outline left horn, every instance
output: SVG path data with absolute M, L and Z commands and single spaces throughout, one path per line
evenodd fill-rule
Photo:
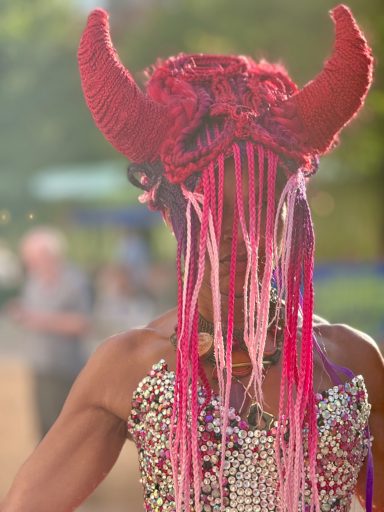
M 129 159 L 138 163 L 154 160 L 158 154 L 158 150 L 170 126 L 170 121 L 166 107 L 153 101 L 141 91 L 128 71 L 121 63 L 111 41 L 107 12 L 102 9 L 96 9 L 88 16 L 88 21 L 81 38 L 78 53 L 78 60 L 83 90 L 86 101 L 96 124 L 109 142 Z
M 363 104 L 366 95 L 372 81 L 373 61 L 371 50 L 355 21 L 349 8 L 343 5 L 339 5 L 330 13 L 335 25 L 335 42 L 331 58 L 327 61 L 321 73 L 301 90 L 286 101 L 287 111 L 294 110 L 300 121 L 303 137 L 307 148 L 318 153 L 323 153 L 332 147 L 338 133 L 354 116 Z M 284 104 L 280 106 L 284 109 Z

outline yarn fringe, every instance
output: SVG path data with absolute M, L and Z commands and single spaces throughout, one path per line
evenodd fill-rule
M 314 238 L 311 217 L 305 194 L 305 177 L 300 171 L 289 178 L 277 204 L 275 187 L 279 158 L 272 151 L 248 142 L 243 150 L 236 142 L 232 148 L 236 180 L 235 203 L 233 215 L 227 317 L 223 320 L 219 276 L 219 263 L 222 220 L 223 216 L 224 156 L 221 155 L 202 172 L 198 185 L 192 191 L 183 183 L 181 189 L 186 201 L 186 234 L 178 250 L 178 338 L 174 403 L 171 420 L 169 441 L 175 488 L 176 511 L 201 511 L 200 497 L 203 474 L 198 439 L 199 415 L 212 393 L 199 361 L 198 346 L 198 298 L 204 275 L 206 260 L 210 262 L 210 280 L 215 331 L 214 338 L 214 351 L 221 407 L 221 456 L 219 474 L 222 507 L 224 511 L 224 469 L 232 376 L 232 354 L 235 308 L 236 269 L 239 240 L 245 245 L 247 260 L 244 282 L 244 338 L 252 363 L 252 371 L 248 387 L 259 403 L 263 404 L 263 356 L 270 316 L 271 281 L 275 280 L 278 297 L 273 321 L 280 320 L 284 312 L 284 344 L 278 421 L 275 448 L 279 477 L 279 491 L 282 511 L 304 510 L 304 486 L 308 484 L 312 492 L 311 511 L 319 511 L 316 477 L 317 428 L 313 384 L 313 340 L 312 336 L 313 290 L 312 282 L 313 272 Z M 249 194 L 248 209 L 244 203 L 243 182 L 246 178 Z M 298 342 L 299 319 L 302 315 L 302 335 Z M 199 376 L 205 391 L 199 395 Z M 304 459 L 308 460 L 308 473 L 304 471 Z M 286 212 L 282 230 L 280 224 L 285 208 Z M 223 321 L 225 321 L 226 343 L 223 338 Z M 303 293 L 302 314 L 300 306 L 301 288 Z M 255 159 L 257 155 L 258 173 L 255 172 Z

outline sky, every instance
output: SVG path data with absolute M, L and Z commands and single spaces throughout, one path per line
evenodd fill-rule
M 106 8 L 108 5 L 108 0 L 74 0 L 74 3 L 78 5 L 80 9 L 81 9 L 87 12 L 97 7 L 101 7 Z

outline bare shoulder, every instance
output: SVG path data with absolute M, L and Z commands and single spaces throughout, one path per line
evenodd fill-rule
M 346 324 L 332 324 L 319 322 L 314 324 L 314 328 L 315 332 L 324 344 L 327 353 L 331 360 L 338 364 L 349 367 L 355 373 L 363 373 L 373 365 L 379 364 L 383 359 L 378 346 L 374 340 L 369 335 Z
M 167 324 L 171 325 L 170 314 L 166 313 L 143 328 L 122 332 L 109 337 L 99 346 L 91 357 L 76 381 L 71 392 L 75 406 L 92 405 L 103 409 L 123 420 L 129 416 L 132 396 L 139 383 L 151 369 L 152 365 L 162 358 L 166 358 L 173 349 L 167 339 Z
M 384 386 L 384 360 L 379 348 L 375 341 L 367 334 L 350 326 L 343 324 L 331 324 L 318 322 L 314 324 L 314 329 L 321 343 L 324 345 L 327 355 L 332 362 L 350 369 L 357 375 L 363 375 L 371 401 L 375 402 L 376 397 L 382 402 L 381 397 Z

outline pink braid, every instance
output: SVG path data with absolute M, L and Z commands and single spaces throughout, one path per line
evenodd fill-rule
M 190 435 L 190 426 L 188 422 L 189 400 L 188 394 L 190 387 L 190 373 L 191 345 L 195 340 L 192 339 L 192 327 L 191 323 L 193 314 L 190 306 L 194 285 L 196 278 L 196 269 L 195 258 L 191 258 L 190 265 L 190 273 L 188 277 L 188 284 L 186 302 L 186 322 L 183 339 L 182 348 L 182 356 L 181 375 L 182 379 L 181 386 L 181 394 L 182 400 L 178 422 L 180 425 L 180 437 L 182 445 L 180 464 L 180 477 L 183 484 L 183 494 L 181 497 L 180 505 L 184 504 L 186 512 L 190 510 L 190 500 L 191 488 L 190 484 L 191 474 L 191 449 L 189 441 Z M 192 246 L 195 250 L 196 236 L 192 236 Z
M 285 311 L 286 317 L 284 336 L 284 341 L 283 364 L 280 391 L 280 396 L 278 425 L 275 445 L 275 449 L 280 485 L 280 497 L 282 503 L 287 503 L 286 499 L 289 499 L 290 492 L 288 483 L 284 484 L 287 480 L 287 475 L 289 471 L 289 465 L 288 461 L 290 456 L 287 452 L 287 445 L 284 436 L 286 429 L 286 421 L 290 415 L 292 392 L 291 386 L 292 378 L 292 374 L 291 370 L 295 362 L 295 348 L 293 344 L 296 340 L 296 331 L 292 333 L 293 322 L 292 321 L 292 283 L 294 283 L 294 277 L 288 268 L 288 259 L 292 267 L 293 250 L 291 242 L 294 225 L 294 210 L 297 185 L 296 177 L 293 177 L 287 184 L 283 192 L 280 202 L 281 203 L 287 196 L 287 221 L 283 231 L 281 263 L 282 275 L 285 279 L 281 283 L 281 287 L 287 298 Z M 275 225 L 275 241 L 277 238 Z M 280 204 L 278 210 L 282 207 Z
M 195 503 L 196 512 L 201 511 L 200 496 L 201 482 L 199 449 L 197 437 L 198 433 L 198 397 L 197 393 L 198 387 L 198 331 L 197 326 L 198 316 L 197 303 L 198 295 L 203 279 L 207 246 L 207 240 L 211 195 L 211 189 L 209 185 L 209 170 L 203 172 L 202 178 L 204 189 L 204 199 L 200 234 L 198 260 L 198 265 L 196 282 L 190 304 L 190 306 L 195 318 L 195 327 L 192 348 L 192 358 L 193 362 L 192 373 L 192 382 L 191 391 L 192 395 L 191 420 L 191 436 L 192 456 L 194 479 Z
M 255 365 L 256 360 L 255 353 L 255 323 L 254 321 L 256 312 L 257 304 L 256 304 L 258 292 L 257 259 L 258 245 L 256 241 L 256 203 L 255 180 L 255 158 L 253 145 L 247 141 L 248 179 L 249 177 L 249 230 L 251 253 L 251 260 L 250 293 L 248 311 L 250 322 L 247 323 L 249 324 L 248 338 L 253 341 L 245 340 L 249 350 L 249 352 L 252 356 L 251 358 Z
M 262 379 L 261 370 L 257 365 L 256 343 L 257 344 L 255 329 L 255 320 L 258 316 L 259 304 L 258 265 L 258 248 L 260 227 L 257 231 L 256 210 L 255 170 L 255 157 L 253 145 L 247 141 L 248 180 L 249 184 L 249 231 L 251 254 L 251 263 L 250 286 L 249 297 L 244 297 L 245 301 L 248 300 L 248 328 L 245 334 L 245 340 L 251 359 L 253 367 L 252 374 L 248 386 L 248 391 L 253 385 L 255 394 L 257 387 L 257 382 Z M 246 305 L 243 310 L 247 310 Z
M 318 435 L 316 416 L 315 400 L 313 388 L 313 328 L 312 324 L 313 318 L 313 305 L 314 301 L 313 284 L 314 248 L 314 236 L 312 223 L 309 208 L 305 198 L 305 186 L 303 185 L 305 231 L 305 243 L 303 280 L 304 284 L 303 309 L 302 346 L 303 355 L 305 353 L 305 361 L 302 361 L 302 365 L 305 364 L 306 385 L 304 391 L 306 410 L 301 411 L 302 417 L 304 422 L 304 414 L 307 413 L 307 417 L 309 429 L 308 436 L 308 445 L 309 473 L 312 490 L 312 502 L 316 510 L 320 510 L 316 474 L 317 435 Z
M 170 451 L 174 482 L 178 482 L 180 476 L 181 488 L 176 483 L 175 492 L 176 509 L 181 510 L 184 502 L 186 512 L 190 509 L 190 453 L 187 440 L 189 436 L 187 419 L 188 401 L 189 378 L 190 342 L 191 332 L 189 328 L 190 322 L 190 306 L 195 279 L 195 260 L 192 256 L 195 251 L 196 236 L 192 237 L 192 221 L 190 205 L 188 203 L 186 212 L 187 222 L 187 237 L 185 263 L 185 272 L 183 288 L 183 308 L 181 322 L 181 332 L 178 340 L 177 363 L 177 369 L 175 385 L 175 397 L 171 420 Z
M 287 294 L 287 307 L 288 311 L 287 320 L 288 330 L 289 334 L 287 338 L 287 369 L 288 391 L 288 407 L 287 416 L 290 432 L 288 444 L 288 450 L 286 466 L 286 485 L 284 499 L 287 504 L 292 508 L 298 501 L 299 492 L 297 459 L 295 465 L 295 449 L 299 452 L 298 456 L 301 456 L 301 446 L 295 443 L 302 434 L 297 432 L 300 426 L 295 413 L 294 392 L 294 384 L 297 384 L 297 352 L 296 348 L 297 342 L 298 313 L 299 305 L 300 279 L 301 263 L 299 254 L 301 249 L 300 244 L 297 239 L 297 223 L 299 219 L 295 218 L 295 230 L 296 234 L 291 254 L 291 258 L 289 270 Z
M 265 224 L 265 235 L 264 239 L 265 251 L 265 261 L 260 296 L 260 304 L 257 313 L 257 325 L 256 329 L 257 337 L 256 351 L 257 355 L 257 368 L 262 369 L 264 351 L 267 334 L 270 304 L 270 294 L 272 273 L 273 261 L 273 236 L 272 236 L 274 224 L 275 198 L 275 184 L 278 161 L 278 157 L 268 150 L 267 191 L 267 204 Z M 259 375 L 256 375 L 255 386 L 256 400 L 263 404 L 262 395 L 262 374 L 260 370 Z M 259 202 L 259 213 L 261 216 L 261 206 Z M 259 194 L 259 201 L 261 199 Z
M 201 510 L 200 498 L 201 482 L 202 478 L 201 471 L 201 461 L 200 452 L 198 444 L 198 416 L 199 412 L 198 397 L 198 387 L 199 365 L 198 343 L 191 343 L 191 350 L 192 371 L 191 386 L 191 423 L 190 427 L 193 476 L 195 508 L 196 512 Z M 198 340 L 198 311 L 196 307 L 194 314 L 191 341 Z
M 316 462 L 316 434 L 317 430 L 315 405 L 313 390 L 313 357 L 312 334 L 313 295 L 312 284 L 313 262 L 313 232 L 304 192 L 304 183 L 300 175 L 296 180 L 289 180 L 282 195 L 288 202 L 288 220 L 283 235 L 281 261 L 282 274 L 286 276 L 285 284 L 286 292 L 286 320 L 283 369 L 280 397 L 278 434 L 276 440 L 276 455 L 281 485 L 281 500 L 284 505 L 284 510 L 293 510 L 298 508 L 301 494 L 301 502 L 304 507 L 304 491 L 305 480 L 303 442 L 303 429 L 306 421 L 309 427 L 308 440 L 308 449 L 310 476 L 312 491 L 312 505 L 319 511 L 315 472 Z M 302 348 L 300 360 L 300 371 L 297 367 L 297 354 L 296 350 L 301 277 L 303 273 L 304 287 L 304 308 L 303 317 Z M 287 445 L 283 436 L 286 428 L 285 420 L 289 420 L 289 437 Z M 294 386 L 296 390 L 296 399 L 294 400 Z M 279 457 L 281 452 L 283 464 Z M 282 205 L 280 200 L 278 211 Z
M 211 162 L 208 169 L 209 181 L 209 187 L 211 192 L 210 195 L 210 210 L 212 214 L 214 223 L 216 227 L 218 222 L 217 215 L 218 211 L 217 204 L 217 192 L 215 184 L 215 163 Z
M 214 352 L 216 363 L 218 383 L 219 383 L 219 392 L 220 396 L 224 396 L 224 380 L 225 358 L 224 343 L 222 331 L 221 306 L 221 301 L 219 275 L 219 242 L 216 240 L 215 227 L 211 216 L 209 225 L 210 235 L 209 254 L 211 266 L 211 279 L 212 301 L 215 333 L 214 331 Z
M 241 230 L 247 253 L 247 264 L 244 283 L 244 335 L 246 339 L 248 338 L 249 328 L 248 324 L 249 320 L 248 299 L 248 290 L 252 259 L 250 240 L 245 218 L 243 193 L 242 186 L 242 169 L 240 148 L 239 148 L 238 144 L 233 144 L 233 153 L 235 165 L 236 191 L 236 195 L 237 207 Z
M 175 494 L 176 508 L 180 509 L 180 503 L 182 495 L 179 486 L 179 473 L 180 455 L 179 451 L 180 441 L 180 422 L 177 422 L 178 411 L 180 411 L 182 400 L 181 376 L 183 367 L 182 362 L 182 345 L 185 320 L 185 311 L 186 295 L 188 280 L 187 275 L 182 284 L 181 255 L 181 245 L 179 245 L 178 252 L 178 324 L 177 326 L 178 338 L 176 360 L 176 371 L 174 391 L 174 399 L 171 418 L 169 442 L 170 448 L 170 456 L 173 474 L 173 478 L 175 489 Z M 190 205 L 187 205 L 186 214 L 187 235 L 185 264 L 186 274 L 189 270 L 189 266 L 191 247 L 191 226 Z
M 200 221 L 200 235 L 193 238 L 195 244 L 199 238 L 197 270 L 194 274 L 188 291 L 186 305 L 187 317 L 185 337 L 186 343 L 185 361 L 191 361 L 191 383 L 189 387 L 189 376 L 184 373 L 182 385 L 185 391 L 183 395 L 183 417 L 180 423 L 184 425 L 187 420 L 188 403 L 190 403 L 191 421 L 188 429 L 191 442 L 191 459 L 183 457 L 187 452 L 182 451 L 181 470 L 181 477 L 184 483 L 184 505 L 187 506 L 186 500 L 189 495 L 191 468 L 193 472 L 193 481 L 195 510 L 200 511 L 201 467 L 198 443 L 198 414 L 199 410 L 198 397 L 198 382 L 199 370 L 198 347 L 198 336 L 197 321 L 198 317 L 197 300 L 204 273 L 205 259 L 207 244 L 208 227 L 210 215 L 210 199 L 209 170 L 205 170 L 202 176 L 204 195 L 189 192 L 184 188 L 183 192 L 189 200 L 188 204 L 194 207 L 197 220 Z M 203 203 L 203 210 L 200 218 L 200 208 L 197 203 L 201 199 Z M 192 395 L 188 398 L 188 388 Z M 188 440 L 188 436 L 182 439 Z
M 224 186 L 224 155 L 220 154 L 217 161 L 218 169 L 218 199 L 217 228 L 216 235 L 219 245 L 220 241 L 221 231 L 223 211 Z
M 229 403 L 232 375 L 232 348 L 233 340 L 234 318 L 235 288 L 237 251 L 238 237 L 238 226 L 239 222 L 238 213 L 237 196 L 236 194 L 233 219 L 230 270 L 229 283 L 228 304 L 227 333 L 226 362 L 225 360 L 226 371 L 225 380 L 226 384 L 225 388 L 225 392 L 222 398 L 224 405 L 221 416 L 222 422 L 222 446 L 220 470 L 219 475 L 219 479 L 221 491 L 222 505 L 223 507 L 223 496 L 222 492 L 224 483 L 223 480 L 223 475 L 225 459 L 226 445 L 226 434 L 228 425 Z
M 249 297 L 254 300 L 254 287 L 248 285 L 252 278 L 253 258 L 253 248 L 251 243 L 250 236 L 254 239 L 254 234 L 251 235 L 248 231 L 245 218 L 242 184 L 242 170 L 240 149 L 238 145 L 234 143 L 233 150 L 235 166 L 236 188 L 236 194 L 237 208 L 241 229 L 247 252 L 247 263 L 245 275 L 244 286 L 244 340 L 248 348 L 249 353 L 253 366 L 253 370 L 251 378 L 248 384 L 248 389 L 252 386 L 253 380 L 262 379 L 262 370 L 256 365 L 256 348 L 254 334 L 255 314 L 254 303 L 252 308 L 249 307 Z M 250 172 L 255 173 L 252 165 L 250 170 L 248 167 L 248 174 L 250 177 Z M 255 202 L 255 197 L 249 199 L 250 203 Z M 249 337 L 252 332 L 252 338 Z M 251 223 L 249 225 L 251 229 Z

